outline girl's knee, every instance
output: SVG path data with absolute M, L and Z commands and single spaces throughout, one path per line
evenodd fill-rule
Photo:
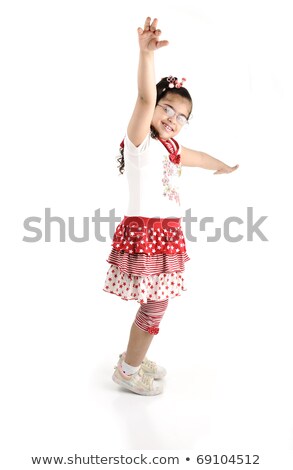
M 168 299 L 160 301 L 149 301 L 145 304 L 141 304 L 141 305 L 136 315 L 135 323 L 138 327 L 151 334 L 158 334 L 159 330 L 159 326 L 167 307 L 168 303 Z

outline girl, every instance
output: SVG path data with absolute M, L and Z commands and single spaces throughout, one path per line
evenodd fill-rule
M 141 395 L 157 395 L 163 391 L 162 381 L 154 380 L 163 378 L 166 373 L 165 368 L 148 359 L 146 354 L 154 336 L 159 333 L 159 326 L 168 305 L 169 299 L 179 295 L 185 289 L 183 274 L 185 262 L 190 259 L 186 252 L 185 241 L 181 226 L 180 196 L 178 190 L 181 166 L 194 166 L 217 171 L 213 174 L 229 173 L 237 169 L 238 165 L 231 167 L 205 153 L 189 149 L 179 145 L 174 138 L 188 122 L 192 109 L 192 99 L 184 85 L 185 79 L 180 80 L 171 76 L 164 78 L 156 85 L 154 67 L 154 51 L 168 45 L 168 41 L 158 40 L 161 32 L 157 27 L 158 20 L 147 17 L 143 30 L 140 26 L 137 31 L 140 51 L 138 71 L 138 95 L 132 116 L 128 125 L 125 137 L 120 146 L 119 171 L 126 174 L 129 186 L 129 201 L 127 215 L 117 227 L 113 238 L 112 249 L 107 260 L 110 264 L 105 283 L 104 291 L 118 295 L 125 300 L 136 299 L 140 305 L 130 331 L 130 336 L 126 352 L 120 354 L 112 379 L 119 385 Z

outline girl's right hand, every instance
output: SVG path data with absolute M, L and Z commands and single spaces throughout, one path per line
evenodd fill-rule
M 158 18 L 155 18 L 151 24 L 151 18 L 147 17 L 145 22 L 144 29 L 140 28 L 137 29 L 140 49 L 142 52 L 146 52 L 153 51 L 160 48 L 168 45 L 170 43 L 166 40 L 160 41 L 158 40 L 162 30 L 157 29 Z

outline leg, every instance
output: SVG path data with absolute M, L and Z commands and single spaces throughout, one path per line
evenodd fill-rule
M 154 335 L 148 332 L 141 329 L 133 322 L 130 332 L 130 336 L 126 353 L 125 360 L 126 363 L 135 367 L 140 365 L 143 360 L 150 345 L 153 339 Z
M 141 306 L 137 313 L 136 318 L 131 328 L 129 340 L 125 358 L 125 362 L 130 365 L 136 367 L 140 365 L 143 360 L 152 341 L 154 335 L 149 332 L 148 329 L 155 326 L 158 332 L 158 327 L 168 305 L 168 299 L 161 301 L 149 301 L 145 304 Z

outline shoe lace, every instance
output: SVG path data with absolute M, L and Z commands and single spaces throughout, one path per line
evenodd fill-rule
M 145 385 L 150 389 L 151 389 L 154 378 L 150 376 L 144 374 L 142 370 L 140 368 L 139 374 L 144 385 Z
M 149 359 L 145 358 L 143 362 L 144 362 L 145 365 L 154 371 L 156 369 L 157 365 L 154 361 L 150 361 Z

